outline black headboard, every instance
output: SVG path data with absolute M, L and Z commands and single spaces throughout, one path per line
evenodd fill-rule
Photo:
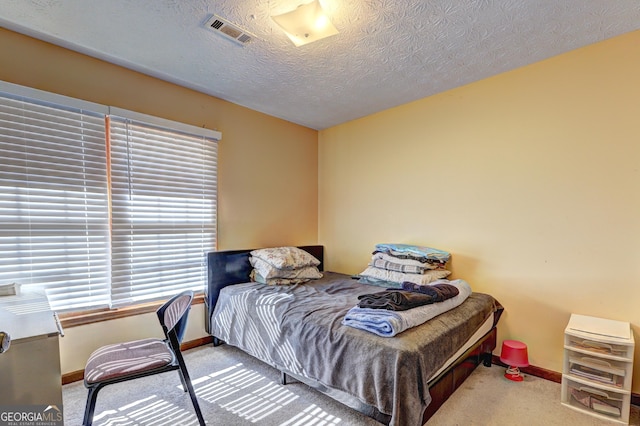
M 208 273 L 207 284 L 205 288 L 205 327 L 207 332 L 210 332 L 210 320 L 221 289 L 227 286 L 242 283 L 249 282 L 249 277 L 252 267 L 249 261 L 250 253 L 253 249 L 245 250 L 232 250 L 211 252 L 207 253 L 207 261 Z M 301 246 L 299 248 L 308 252 L 320 261 L 318 268 L 321 272 L 323 269 L 323 263 L 324 247 L 319 245 Z

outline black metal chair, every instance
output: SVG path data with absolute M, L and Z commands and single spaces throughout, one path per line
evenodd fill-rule
M 193 296 L 193 291 L 185 291 L 173 297 L 158 309 L 156 313 L 165 335 L 165 339 L 151 338 L 104 346 L 93 352 L 87 362 L 84 372 L 84 384 L 88 389 L 88 393 L 83 422 L 83 426 L 90 426 L 92 423 L 98 391 L 107 385 L 139 378 L 174 370 L 178 370 L 184 390 L 188 391 L 200 425 L 205 425 L 204 419 L 183 358 L 180 350 L 180 346 L 185 330 Z

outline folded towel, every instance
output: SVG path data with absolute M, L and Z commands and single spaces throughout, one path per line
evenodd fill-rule
M 434 290 L 431 295 L 429 294 L 407 291 L 390 290 L 392 291 L 384 291 L 371 294 L 362 295 L 358 297 L 359 300 L 358 307 L 362 308 L 377 309 L 383 309 L 397 311 L 404 311 L 415 307 L 422 306 L 432 303 L 438 298 L 438 292 Z
M 355 306 L 348 311 L 341 324 L 370 332 L 383 337 L 392 337 L 410 328 L 421 324 L 432 318 L 458 306 L 468 298 L 472 291 L 468 283 L 460 279 L 450 281 L 450 284 L 456 287 L 459 291 L 458 295 L 440 303 L 436 303 L 418 307 L 404 311 L 394 311 L 382 309 L 374 309 L 362 308 Z
M 362 295 L 358 297 L 360 301 L 357 306 L 361 308 L 378 309 L 384 309 L 396 311 L 402 311 L 434 303 L 438 303 L 456 296 L 459 294 L 459 290 L 454 286 L 449 284 L 443 283 L 431 285 L 419 285 L 409 282 L 403 282 L 402 285 L 405 291 L 397 290 L 392 288 L 385 291 L 369 294 Z
M 348 311 L 341 324 L 355 328 L 371 332 L 382 337 L 392 337 L 402 331 L 406 330 L 409 326 L 400 313 L 396 311 L 360 308 L 356 306 Z
M 404 281 L 402 285 L 403 290 L 427 294 L 437 299 L 433 302 L 440 302 L 456 296 L 460 291 L 454 286 L 448 283 L 438 282 L 427 285 L 419 285 L 415 283 Z

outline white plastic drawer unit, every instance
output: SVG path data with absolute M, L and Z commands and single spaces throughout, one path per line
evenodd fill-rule
M 566 395 L 563 395 L 563 403 L 568 404 L 573 408 L 590 412 L 594 414 L 610 417 L 613 419 L 621 419 L 625 408 L 624 404 L 626 393 L 609 390 L 600 389 L 578 381 L 567 378 L 567 385 L 563 392 L 566 391 Z
M 610 356 L 614 359 L 618 358 L 624 360 L 630 359 L 633 355 L 633 346 L 619 344 L 614 341 L 604 342 L 567 334 L 566 345 L 567 346 L 572 349 L 584 353 L 592 353 L 601 356 Z M 566 332 L 570 333 L 571 331 Z
M 587 316 L 572 314 L 564 335 L 564 357 L 561 392 L 561 401 L 563 405 L 601 419 L 628 425 L 633 371 L 634 338 L 629 323 Z
M 596 357 L 568 350 L 566 358 L 568 365 L 566 370 L 570 376 L 589 379 L 601 384 L 611 386 L 615 388 L 621 388 L 630 387 L 630 378 L 626 371 L 626 365 L 624 362 Z M 625 386 L 625 380 L 629 381 L 628 386 Z

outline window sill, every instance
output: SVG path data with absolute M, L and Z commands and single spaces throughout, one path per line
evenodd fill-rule
M 160 301 L 156 301 L 115 309 L 106 309 L 65 313 L 59 314 L 60 322 L 63 328 L 69 328 L 94 323 L 143 314 L 156 311 L 164 302 Z M 199 293 L 194 296 L 192 305 L 200 304 L 204 303 L 204 293 Z

